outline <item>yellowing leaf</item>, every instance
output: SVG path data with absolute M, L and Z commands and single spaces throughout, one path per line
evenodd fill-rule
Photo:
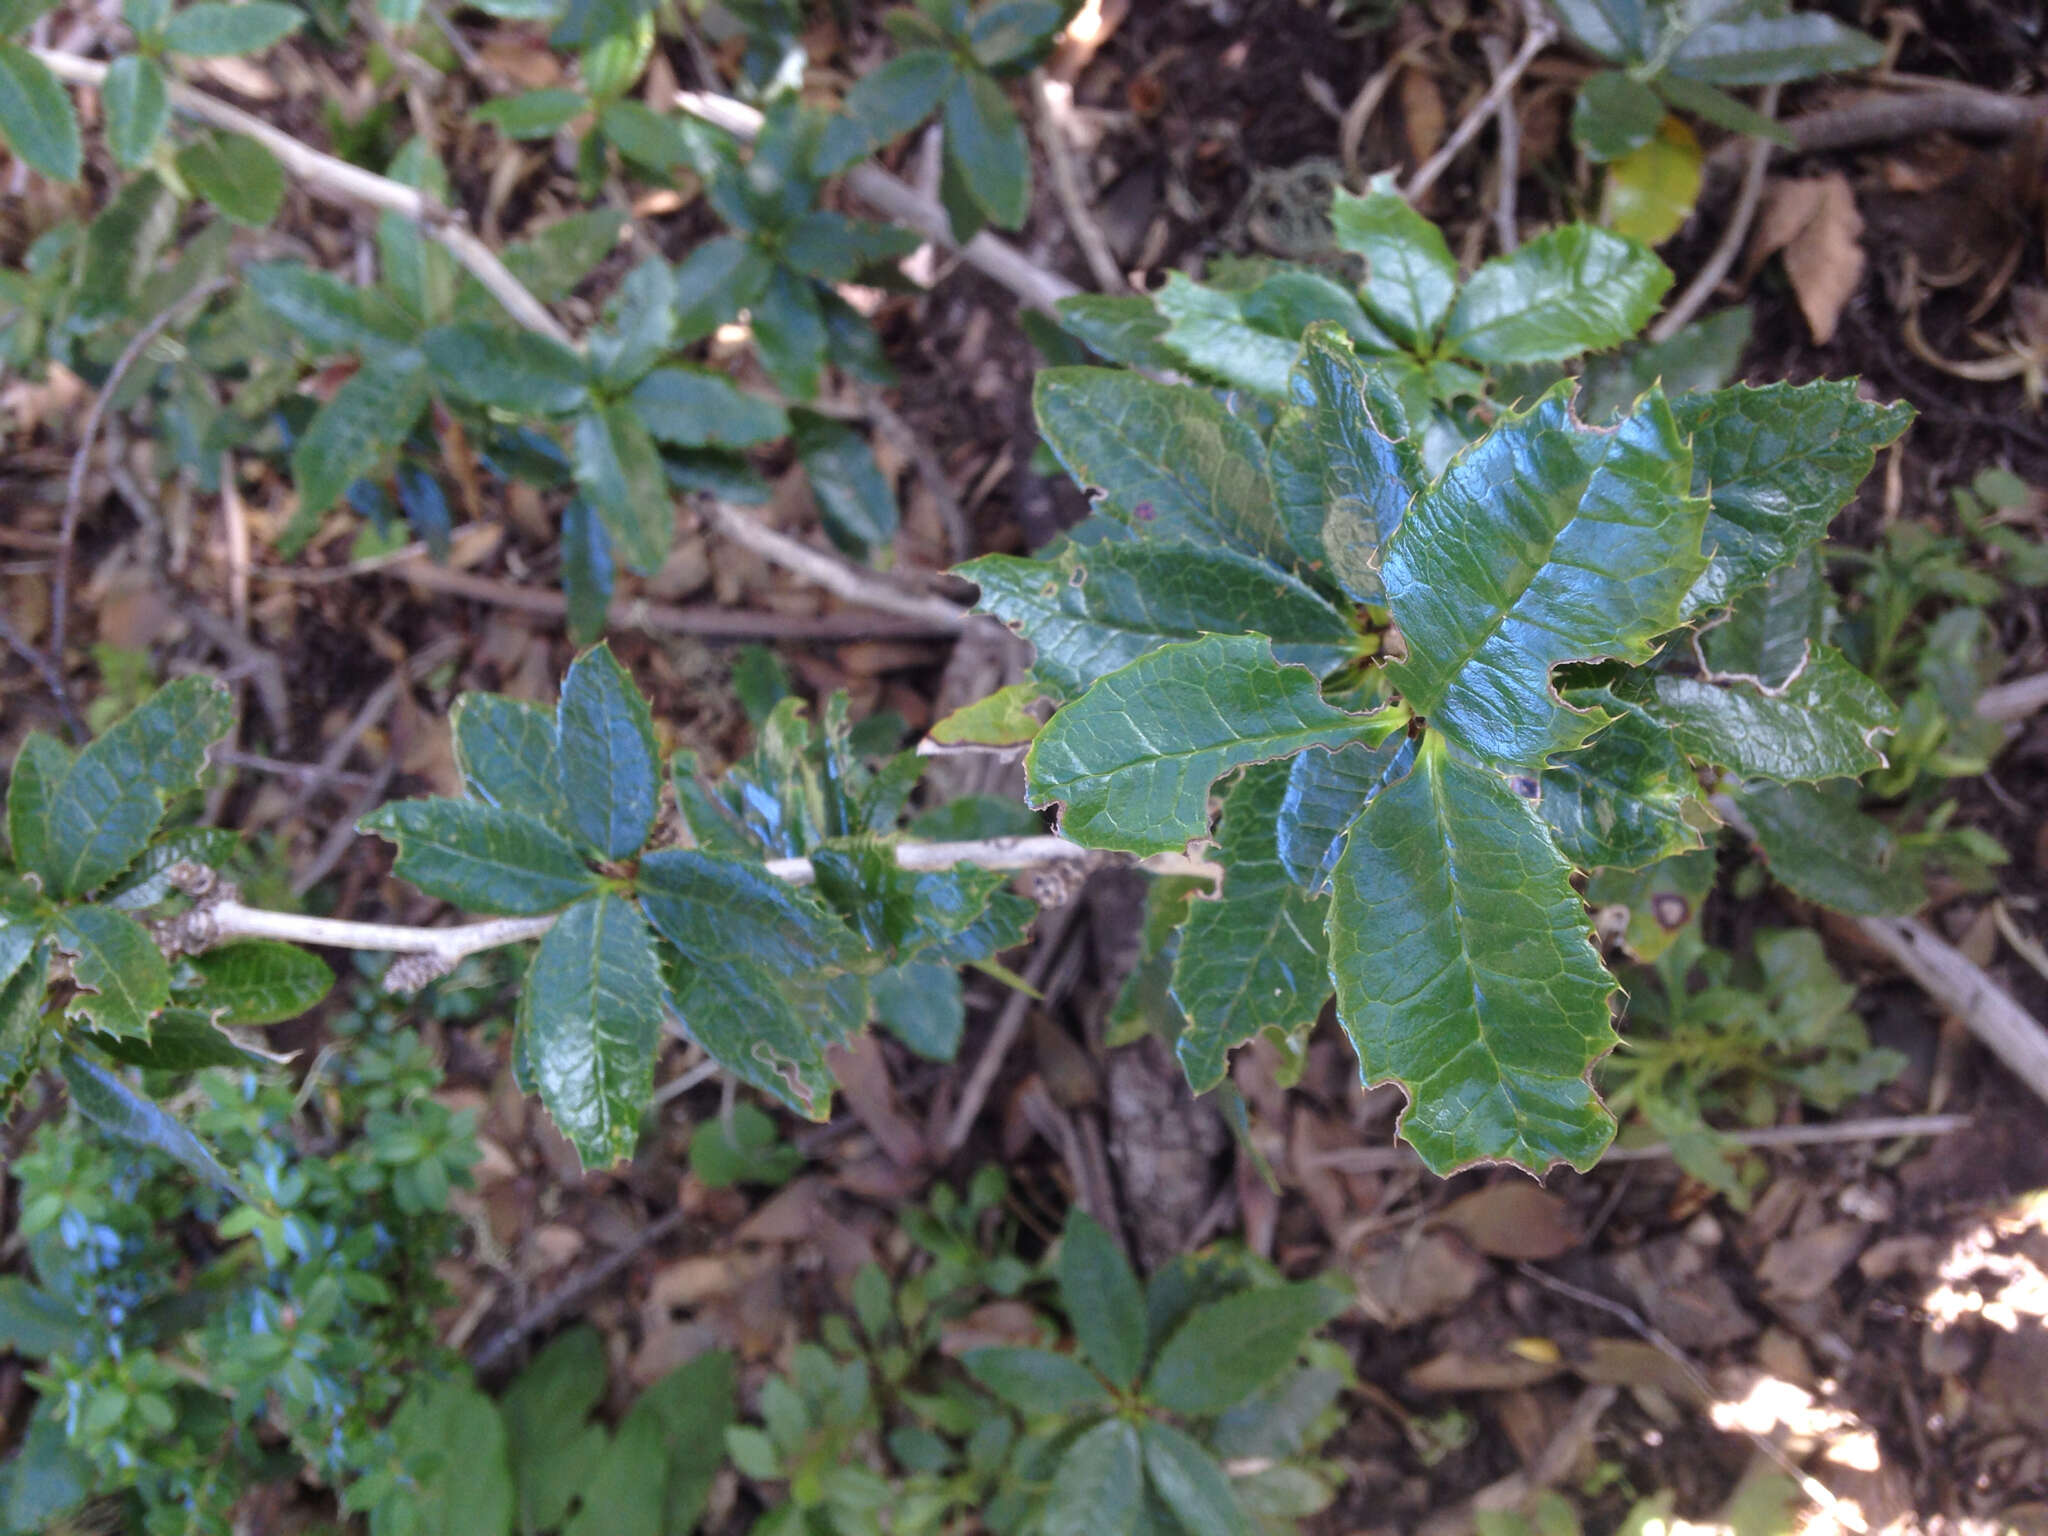
M 1602 221 L 1609 228 L 1655 247 L 1676 233 L 1691 213 L 1700 189 L 1703 158 L 1697 138 L 1682 120 L 1667 114 L 1649 142 L 1612 162 L 1607 173 Z

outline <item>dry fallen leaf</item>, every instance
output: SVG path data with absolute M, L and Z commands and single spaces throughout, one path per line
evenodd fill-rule
M 1860 240 L 1865 226 L 1851 186 L 1840 172 L 1819 177 L 1782 180 L 1771 184 L 1751 242 L 1749 261 L 1752 272 L 1769 255 L 1781 253 L 1786 272 L 1815 341 L 1824 344 L 1832 338 L 1846 304 L 1860 284 L 1866 263 Z
M 1440 1212 L 1437 1220 L 1457 1231 L 1480 1252 L 1496 1257 L 1537 1261 L 1554 1259 L 1577 1245 L 1581 1238 L 1567 1203 L 1559 1197 L 1517 1176 L 1455 1200 Z

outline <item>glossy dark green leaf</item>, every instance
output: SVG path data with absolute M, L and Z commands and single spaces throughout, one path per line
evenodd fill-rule
M 780 974 L 869 968 L 866 947 L 830 912 L 809 895 L 766 873 L 758 864 L 694 850 L 663 849 L 641 859 L 637 884 L 642 903 L 658 931 L 687 958 L 704 965 L 735 958 L 755 959 Z
M 663 991 L 653 936 L 633 904 L 608 892 L 570 906 L 541 940 L 525 982 L 529 992 L 527 1056 L 542 1102 L 587 1167 L 603 1167 L 632 1156 L 640 1120 L 651 1099 L 654 1059 L 661 1035 Z
M 1182 359 L 1162 343 L 1170 324 L 1147 296 L 1082 294 L 1059 300 L 1054 309 L 1061 327 L 1106 361 L 1161 372 L 1176 372 L 1182 365 Z
M 1339 189 L 1332 202 L 1331 223 L 1338 248 L 1365 257 L 1369 270 L 1362 297 L 1371 316 L 1409 350 L 1427 353 L 1449 311 L 1458 286 L 1457 265 L 1439 228 L 1417 213 L 1395 192 L 1377 189 L 1361 198 Z
M 1710 673 L 1718 679 L 1743 678 L 1766 690 L 1780 689 L 1804 668 L 1815 647 L 1821 642 L 1831 594 L 1814 549 L 1810 547 L 1760 585 L 1740 594 L 1723 620 L 1704 627 L 1696 634 L 1698 649 Z
M 455 758 L 469 793 L 486 803 L 539 820 L 559 831 L 567 831 L 570 824 L 558 763 L 554 719 L 540 707 L 500 695 L 468 691 L 459 697 L 450 716 Z
M 736 1078 L 770 1095 L 796 1113 L 819 1122 L 829 1117 L 835 1081 L 826 1052 L 849 1041 L 864 1025 L 868 1009 L 865 979 L 854 974 L 780 973 L 761 960 L 736 955 L 720 961 L 694 962 L 677 957 L 665 969 L 670 1000 L 689 1036 Z
M 648 373 L 632 391 L 631 402 L 646 428 L 658 441 L 680 447 L 745 448 L 777 439 L 790 433 L 789 415 L 778 404 L 741 390 L 721 374 L 698 368 L 667 366 Z
M 132 170 L 147 162 L 170 117 L 168 90 L 161 68 L 155 61 L 136 54 L 122 54 L 110 64 L 102 89 L 108 147 L 119 165 Z
M 357 353 L 373 356 L 411 346 L 398 313 L 380 308 L 371 292 L 348 285 L 329 274 L 292 261 L 254 264 L 245 269 L 245 281 L 262 304 L 320 353 Z
M 1817 647 L 1802 670 L 1781 689 L 1769 692 L 1743 681 L 1718 682 L 1669 674 L 1627 679 L 1616 691 L 1670 732 L 1675 743 L 1691 757 L 1745 776 L 1788 782 L 1859 776 L 1885 764 L 1875 739 L 1893 728 L 1897 716 L 1884 692 L 1831 647 Z
M 601 644 L 574 660 L 565 678 L 558 707 L 557 756 L 562 798 L 571 832 L 592 852 L 602 858 L 621 859 L 639 851 L 651 831 L 659 806 L 661 772 L 649 703 L 606 645 Z
M 19 1094 L 42 1064 L 51 1038 L 42 1021 L 50 966 L 50 947 L 38 943 L 0 986 L 0 1114 L 12 1114 Z
M 27 963 L 47 928 L 48 912 L 27 882 L 16 883 L 12 877 L 0 876 L 0 985 L 4 985 Z
M 759 299 L 769 280 L 773 266 L 755 245 L 731 236 L 718 236 L 695 247 L 675 268 L 678 345 L 701 339 Z
M 1809 11 L 1793 14 L 1751 14 L 1699 27 L 1676 48 L 1668 67 L 1673 74 L 1724 86 L 1786 83 L 1825 73 L 1869 68 L 1882 62 L 1886 51 L 1880 42 L 1824 13 Z
M 1044 1536 L 1138 1536 L 1144 1489 L 1143 1465 L 1137 1431 L 1127 1420 L 1110 1418 L 1084 1434 L 1068 1448 L 1056 1466 L 1038 1525 Z
M 914 229 L 851 218 L 830 210 L 816 209 L 798 218 L 785 233 L 780 256 L 793 269 L 821 283 L 845 283 L 873 268 L 904 258 L 924 241 Z
M 0 39 L 0 135 L 21 162 L 44 175 L 68 183 L 77 181 L 83 157 L 77 118 L 68 94 L 45 64 L 21 46 Z
M 1099 1379 L 1069 1356 L 1032 1348 L 989 1347 L 969 1350 L 959 1357 L 961 1364 L 976 1381 L 1027 1417 L 1059 1415 L 1108 1404 L 1108 1395 Z
M 993 223 L 1009 230 L 1020 226 L 1030 208 L 1031 158 L 1023 127 L 999 84 L 981 71 L 964 71 L 954 74 L 942 98 L 946 155 L 957 165 L 971 197 Z
M 268 225 L 282 205 L 286 183 L 283 169 L 273 154 L 255 139 L 240 134 L 212 133 L 197 138 L 180 149 L 175 160 L 177 171 L 192 190 L 209 201 L 230 221 L 250 228 Z
M 152 1071 L 189 1073 L 216 1066 L 247 1068 L 260 1066 L 264 1058 L 238 1044 L 214 1024 L 205 1013 L 192 1008 L 168 1007 L 155 1015 L 147 1039 L 94 1034 L 89 1037 L 93 1048 L 115 1062 Z
M 147 1037 L 150 1020 L 170 999 L 170 972 L 162 955 L 146 930 L 129 916 L 90 904 L 64 908 L 53 929 L 59 950 L 72 957 L 72 976 L 79 990 L 65 1010 L 68 1018 L 85 1020 L 94 1028 L 113 1035 Z
M 629 567 L 644 574 L 657 570 L 668 553 L 674 531 L 674 506 L 656 445 L 631 404 L 622 402 L 592 407 L 575 418 L 571 441 L 573 469 L 577 486 L 610 535 L 617 552 Z
M 22 872 L 35 874 L 46 892 L 60 896 L 61 870 L 52 838 L 51 807 L 75 760 L 75 754 L 55 738 L 41 731 L 31 731 L 24 739 L 10 773 L 8 789 L 8 835 L 14 863 Z
M 1259 636 L 1213 637 L 1163 647 L 1106 676 L 1054 716 L 1036 738 L 1025 760 L 1030 800 L 1037 807 L 1062 802 L 1061 830 L 1086 845 L 1143 853 L 1177 851 L 1209 831 L 1209 788 L 1227 771 L 1320 745 L 1333 747 L 1383 728 L 1370 717 L 1351 715 L 1324 702 L 1311 672 L 1274 661 L 1269 643 Z
M 1691 598 L 1694 611 L 1722 604 L 1819 539 L 1871 470 L 1877 449 L 1895 440 L 1912 420 L 1912 409 L 1902 403 L 1879 405 L 1860 400 L 1853 381 L 1821 381 L 1810 384 L 1736 388 L 1678 399 L 1672 405 L 1680 430 L 1693 441 L 1695 492 L 1712 502 L 1705 541 L 1712 559 Z
M 1129 1263 L 1109 1233 L 1077 1205 L 1069 1210 L 1061 1241 L 1057 1271 L 1062 1302 L 1081 1347 L 1092 1366 L 1120 1389 L 1133 1384 L 1144 1366 L 1147 1339 L 1143 1293 Z
M 1212 634 L 1258 633 L 1272 638 L 1275 657 L 1325 676 L 1355 657 L 1360 638 L 1348 620 L 1310 587 L 1260 559 L 1226 550 L 1132 542 L 1107 542 L 1084 548 L 1068 543 L 1052 561 L 1001 555 L 984 556 L 955 570 L 981 587 L 977 609 L 994 614 L 1034 646 L 1034 675 L 1066 694 L 1077 694 L 1100 678 L 1160 646 Z
M 1660 380 L 1684 426 L 1687 404 L 1681 396 L 1723 388 L 1738 375 L 1742 356 L 1752 333 L 1752 315 L 1748 306 L 1734 306 L 1687 326 L 1665 342 L 1631 342 L 1615 352 L 1590 360 L 1580 376 L 1580 396 L 1576 407 L 1582 419 L 1595 426 L 1607 426 L 1630 410 L 1638 398 Z M 1699 486 L 1697 441 L 1695 445 L 1696 492 Z
M 1060 367 L 1039 372 L 1033 389 L 1040 431 L 1078 486 L 1103 490 L 1097 509 L 1152 538 L 1228 547 L 1286 562 L 1289 550 L 1267 486 L 1265 452 L 1256 432 L 1203 390 L 1157 384 L 1127 372 Z
M 1550 689 L 1550 669 L 1561 662 L 1602 658 L 1647 660 L 1653 638 L 1679 623 L 1684 596 L 1706 563 L 1699 549 L 1707 503 L 1691 497 L 1692 455 L 1660 393 L 1651 393 L 1635 414 L 1610 433 L 1590 431 L 1572 419 L 1568 385 L 1561 384 L 1526 414 L 1511 415 L 1455 459 L 1438 481 L 1416 497 L 1388 546 L 1381 573 L 1410 655 L 1392 671 L 1410 705 L 1468 751 L 1535 774 L 1548 756 L 1583 741 L 1602 717 L 1566 709 Z
M 795 410 L 790 417 L 792 439 L 829 532 L 840 544 L 859 550 L 886 548 L 894 539 L 899 517 L 895 494 L 865 439 L 848 424 L 809 411 Z
M 566 414 L 582 407 L 588 398 L 587 366 L 572 349 L 547 337 L 475 323 L 460 323 L 430 330 L 421 343 L 437 382 L 465 399 L 521 416 Z
M 1147 1420 L 1140 1431 L 1148 1481 L 1174 1515 L 1186 1536 L 1251 1536 L 1252 1528 L 1234 1497 L 1229 1479 L 1213 1455 L 1199 1444 L 1163 1421 Z
M 1664 104 L 1650 86 L 1622 70 L 1606 70 L 1592 76 L 1581 86 L 1574 104 L 1571 122 L 1573 140 L 1593 161 L 1618 160 L 1652 141 L 1664 116 Z
M 788 398 L 806 400 L 818 397 L 829 338 L 818 294 L 810 281 L 786 267 L 776 266 L 769 272 L 751 313 L 755 341 L 761 364 L 777 388 Z
M 50 895 L 70 898 L 91 892 L 130 865 L 143 851 L 161 818 L 167 798 L 195 788 L 208 748 L 226 734 L 234 714 L 227 687 L 209 678 L 189 677 L 168 684 L 80 752 L 56 785 L 38 777 L 43 763 L 31 763 L 32 780 L 23 795 L 49 794 L 44 806 L 46 861 L 41 867 L 25 858 L 19 833 L 14 846 L 23 863 L 43 874 Z
M 819 898 L 839 914 L 869 946 L 899 961 L 966 929 L 984 914 L 992 897 L 1006 883 L 1003 874 L 966 865 L 937 870 L 907 870 L 896 859 L 893 844 L 874 838 L 852 838 L 813 849 L 811 856 Z
M 1455 353 L 1485 363 L 1529 363 L 1558 360 L 1616 345 L 1633 337 L 1647 323 L 1672 281 L 1672 273 L 1644 245 L 1610 231 L 1577 224 L 1561 227 L 1481 266 L 1457 297 L 1446 327 L 1445 346 Z
M 820 176 L 832 175 L 901 137 L 937 109 L 953 79 L 954 65 L 949 53 L 934 49 L 914 48 L 905 51 L 859 80 L 845 96 L 840 113 L 829 125 L 813 168 Z
M 966 1022 L 961 977 L 957 966 L 918 959 L 884 971 L 870 979 L 870 990 L 875 1019 L 913 1053 L 929 1061 L 950 1062 L 956 1058 Z
M 165 900 L 174 890 L 169 872 L 180 862 L 188 861 L 215 869 L 223 868 L 242 845 L 241 834 L 229 828 L 181 827 L 160 833 L 123 875 L 97 897 L 99 904 L 118 910 L 138 911 Z
M 1884 823 L 1860 810 L 1857 788 L 1846 784 L 1820 786 L 1753 782 L 1734 788 L 1732 796 L 1752 829 L 1773 877 L 1800 897 L 1840 911 L 1863 916 L 1908 915 L 1924 904 L 1926 894 L 1920 862 Z
M 1312 1333 L 1331 1316 L 1331 1294 L 1319 1285 L 1307 1283 L 1258 1287 L 1233 1294 L 1197 1309 L 1181 1323 L 1163 1345 L 1145 1385 L 1146 1397 L 1173 1412 L 1193 1416 L 1215 1414 L 1236 1403 L 1292 1366 Z
M 579 496 L 565 506 L 562 518 L 562 580 L 567 607 L 567 627 L 572 643 L 584 646 L 602 637 L 607 624 L 614 578 L 610 539 L 604 525 Z
M 1224 796 L 1214 856 L 1225 872 L 1217 898 L 1193 902 L 1173 973 L 1173 997 L 1188 1021 L 1174 1045 L 1192 1088 L 1203 1093 L 1223 1081 L 1230 1051 L 1267 1029 L 1284 1038 L 1313 1026 L 1331 992 L 1324 927 L 1326 902 L 1309 895 L 1291 879 L 1279 856 L 1276 823 L 1289 788 L 1290 762 L 1252 765 Z M 1301 756 L 1329 758 L 1328 753 L 1312 752 Z
M 644 375 L 670 346 L 675 326 L 673 274 L 658 254 L 649 253 L 627 275 L 604 312 L 605 325 L 592 332 L 588 340 L 590 363 L 600 383 L 608 388 L 621 388 Z
M 1269 441 L 1272 495 L 1293 547 L 1307 569 L 1325 576 L 1357 602 L 1384 603 L 1379 569 L 1381 546 L 1398 526 L 1412 496 L 1426 481 L 1400 406 L 1376 371 L 1359 359 L 1345 339 L 1329 326 L 1311 328 L 1289 383 L 1288 403 L 1280 414 Z
M 250 54 L 264 51 L 302 26 L 306 15 L 296 7 L 277 0 L 246 0 L 236 4 L 219 3 L 215 0 L 200 0 L 173 13 L 162 34 L 165 47 L 176 53 L 200 57 Z
M 295 522 L 315 518 L 335 504 L 354 479 L 373 473 L 404 441 L 430 400 L 426 373 L 417 353 L 400 353 L 370 362 L 349 377 L 317 413 L 292 450 L 292 473 L 299 500 Z M 309 537 L 314 524 L 304 530 Z
M 59 1065 L 74 1107 L 90 1123 L 115 1138 L 167 1155 L 206 1182 L 213 1183 L 244 1202 L 249 1197 L 212 1152 L 175 1116 L 138 1092 L 112 1070 L 79 1053 L 66 1050 Z
M 1333 874 L 1329 929 L 1339 1017 L 1357 1052 L 1364 1082 L 1398 1081 L 1411 1097 L 1399 1127 L 1433 1171 L 1443 1174 L 1480 1160 L 1505 1160 L 1539 1171 L 1560 1160 L 1588 1168 L 1611 1141 L 1615 1126 L 1586 1081 L 1593 1062 L 1615 1043 L 1607 1002 L 1614 985 L 1594 950 L 1570 866 L 1556 850 L 1535 808 L 1498 773 L 1455 757 L 1432 736 L 1406 778 L 1382 791 L 1355 824 Z
M 1347 289 L 1313 271 L 1289 270 L 1274 275 L 1250 290 L 1202 286 L 1176 271 L 1150 300 L 1170 325 L 1160 342 L 1176 361 L 1172 366 L 1271 399 L 1284 398 L 1305 330 L 1316 323 L 1333 324 L 1371 350 L 1391 350 L 1393 344 L 1380 334 Z
M 334 979 L 326 964 L 316 956 L 290 943 L 252 938 L 197 954 L 187 962 L 199 976 L 198 986 L 179 992 L 179 1006 L 203 1011 L 219 1023 L 230 1025 L 263 1025 L 296 1018 L 317 1004 L 329 992 Z
M 1288 786 L 1276 814 L 1275 851 L 1290 879 L 1306 891 L 1323 893 L 1352 823 L 1376 794 L 1408 773 L 1413 761 L 1414 741 L 1406 736 L 1394 736 L 1374 747 L 1358 741 L 1336 750 L 1314 750 L 1297 755 L 1288 765 Z
M 1540 778 L 1540 811 L 1559 850 L 1576 869 L 1637 869 L 1703 845 L 1701 835 L 1686 819 L 1685 810 L 1699 802 L 1699 781 L 1666 727 L 1633 710 L 1617 709 L 1613 722 L 1579 750 L 1556 756 Z
M 478 802 L 435 799 L 387 803 L 358 822 L 358 829 L 394 840 L 399 850 L 394 872 L 430 895 L 475 912 L 511 915 L 537 915 L 557 910 L 596 891 L 597 880 L 575 848 L 559 834 L 527 816 Z

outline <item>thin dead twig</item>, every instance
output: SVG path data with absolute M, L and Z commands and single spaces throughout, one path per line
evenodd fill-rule
M 1982 719 L 2005 722 L 2018 722 L 2048 707 L 2048 673 L 2038 673 L 1988 687 L 1978 698 L 1974 711 Z
M 1871 147 L 1938 132 L 1997 137 L 2017 135 L 2048 121 L 2048 100 L 2038 96 L 2016 96 L 1953 82 L 1940 82 L 1936 87 L 1919 89 L 1910 94 L 1878 93 L 1841 107 L 1809 113 L 1782 124 L 1793 141 L 1791 147 L 1772 145 L 1766 158 Z M 1717 148 L 1708 159 L 1709 174 L 1730 175 L 1743 158 L 1744 144 L 1738 137 Z
M 959 499 L 933 446 L 883 399 L 881 389 L 864 385 L 861 390 L 862 406 L 878 431 L 890 438 L 898 450 L 911 459 L 926 490 L 930 494 L 947 539 L 952 563 L 961 563 L 972 555 L 972 533 Z
M 705 501 L 712 527 L 725 537 L 804 577 L 847 601 L 921 622 L 941 633 L 955 634 L 966 626 L 967 610 L 937 596 L 909 592 L 832 554 L 811 547 L 720 501 Z
M 1072 86 L 1049 78 L 1043 70 L 1035 70 L 1030 77 L 1039 140 L 1046 153 L 1056 197 L 1099 290 L 1110 295 L 1126 292 L 1129 286 L 1090 207 L 1067 130 L 1072 118 Z
M 1409 203 L 1420 201 L 1508 97 L 1534 58 L 1557 37 L 1557 23 L 1536 0 L 1524 0 L 1525 35 L 1521 46 L 1503 68 L 1497 72 L 1487 92 L 1464 117 L 1438 151 L 1420 167 L 1401 193 Z
M 61 671 L 44 651 L 30 644 L 15 628 L 4 610 L 0 610 L 0 639 L 33 668 L 55 701 L 68 731 L 78 744 L 89 740 L 89 732 L 70 695 Z
M 1014 991 L 1006 999 L 995 1026 L 965 1084 L 939 1149 L 943 1159 L 953 1157 L 965 1143 L 1023 1026 L 1034 999 L 1028 992 Z M 1035 949 L 1023 977 L 1034 992 L 1041 989 L 1082 906 L 1077 896 L 1047 915 Z
M 1519 120 L 1511 93 L 1501 97 L 1495 111 L 1499 171 L 1493 218 L 1497 241 L 1503 254 L 1512 253 L 1518 246 L 1517 204 L 1520 152 Z M 1490 33 L 1479 38 L 1481 50 L 1496 79 L 1510 62 L 1506 44 L 1501 38 Z
M 528 1338 L 574 1312 L 622 1273 L 651 1248 L 683 1229 L 690 1220 L 684 1211 L 675 1210 L 646 1226 L 622 1247 L 572 1277 L 493 1336 L 472 1354 L 471 1363 L 478 1376 L 488 1375 L 507 1362 Z
M 1709 300 L 1734 263 L 1746 239 L 1761 198 L 1774 144 L 1760 136 L 1752 141 L 1740 193 L 1720 239 L 1706 261 L 1671 308 L 1652 325 L 1647 334 L 1652 342 L 1666 342 L 1687 324 Z M 1766 118 L 1775 116 L 1781 87 L 1774 83 L 1765 88 L 1758 109 Z

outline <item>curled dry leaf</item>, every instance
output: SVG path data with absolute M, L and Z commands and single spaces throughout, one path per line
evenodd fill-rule
M 1772 254 L 1781 254 L 1786 272 L 1815 341 L 1824 344 L 1831 340 L 1845 306 L 1860 284 L 1866 263 L 1860 240 L 1865 226 L 1852 189 L 1843 174 L 1833 173 L 1819 177 L 1775 181 L 1767 193 L 1751 245 L 1749 260 L 1752 271 Z

